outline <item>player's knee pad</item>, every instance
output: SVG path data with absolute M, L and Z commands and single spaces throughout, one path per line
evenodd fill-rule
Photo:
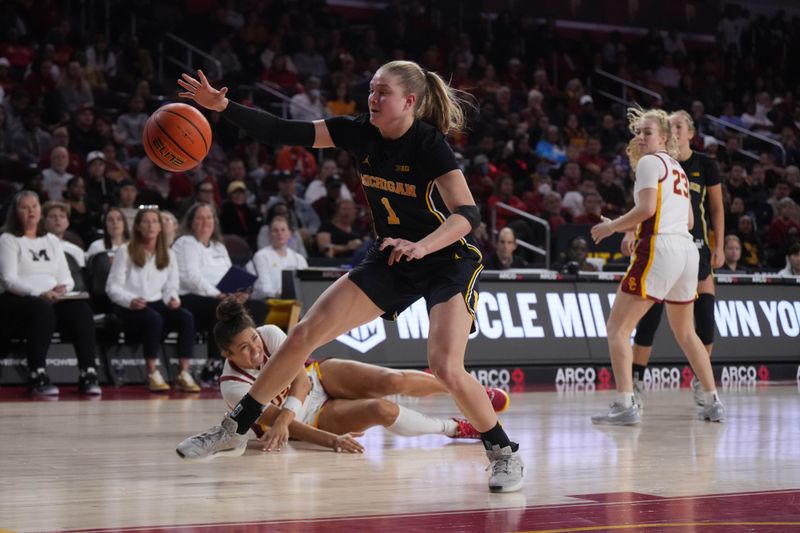
M 648 347 L 652 346 L 654 341 L 654 337 L 659 325 L 664 305 L 656 302 L 640 320 L 637 326 L 634 341 L 636 345 Z
M 715 332 L 715 319 L 714 315 L 715 303 L 715 295 L 707 293 L 700 293 L 696 301 L 694 309 L 695 327 L 696 332 L 701 341 L 705 345 L 713 344 Z

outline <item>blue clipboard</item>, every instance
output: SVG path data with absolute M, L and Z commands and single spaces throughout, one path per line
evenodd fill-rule
M 217 288 L 220 292 L 228 294 L 250 290 L 258 278 L 243 268 L 236 265 L 232 265 L 217 285 Z

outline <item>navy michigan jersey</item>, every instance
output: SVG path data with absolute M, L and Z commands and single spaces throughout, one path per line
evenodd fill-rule
M 364 191 L 368 200 L 378 240 L 389 237 L 404 239 L 413 242 L 419 241 L 439 227 L 449 214 L 434 183 L 436 178 L 458 168 L 453 151 L 447 143 L 444 135 L 434 126 L 426 121 L 417 119 L 402 137 L 390 140 L 383 138 L 377 128 L 370 123 L 368 114 L 355 117 L 334 117 L 326 120 L 326 124 L 335 145 L 349 151 L 355 158 Z M 462 238 L 455 246 L 467 244 Z
M 719 170 L 716 161 L 703 154 L 693 151 L 691 157 L 680 163 L 690 183 L 691 198 L 694 220 L 694 225 L 691 231 L 694 240 L 698 247 L 710 247 L 708 232 L 709 227 L 706 209 L 706 199 L 708 187 L 720 184 Z

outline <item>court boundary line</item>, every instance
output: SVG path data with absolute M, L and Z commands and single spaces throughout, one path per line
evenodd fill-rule
M 421 518 L 433 516 L 455 516 L 473 513 L 487 513 L 517 509 L 530 510 L 569 508 L 582 508 L 606 507 L 626 505 L 651 504 L 658 501 L 666 501 L 675 502 L 713 498 L 727 498 L 763 495 L 800 494 L 800 487 L 792 489 L 783 489 L 763 491 L 749 491 L 745 492 L 708 494 L 690 496 L 662 497 L 654 496 L 658 499 L 649 499 L 615 502 L 599 502 L 588 500 L 571 503 L 538 505 L 520 507 L 516 506 L 489 508 L 480 508 L 446 511 L 435 511 L 420 513 L 406 513 L 325 517 L 235 522 L 203 523 L 189 523 L 164 525 L 136 526 L 117 528 L 98 528 L 62 530 L 66 533 L 97 533 L 105 531 L 126 532 L 145 531 L 155 529 L 161 529 L 165 530 L 183 528 L 205 529 L 209 528 L 259 526 L 294 524 L 309 524 L 325 522 L 333 522 L 367 520 L 387 518 Z M 545 531 L 571 531 L 567 529 L 543 530 Z M 580 497 L 568 495 L 569 499 Z M 732 521 L 726 525 L 735 525 Z M 635 527 L 632 525 L 624 527 Z M 612 526 L 601 526 L 607 528 Z

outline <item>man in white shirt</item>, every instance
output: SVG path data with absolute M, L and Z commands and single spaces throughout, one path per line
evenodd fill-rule
M 59 146 L 52 149 L 50 156 L 50 167 L 42 171 L 43 180 L 43 184 L 50 200 L 62 200 L 64 191 L 68 181 L 74 176 L 66 171 L 69 164 L 69 154 L 66 148 Z
M 305 83 L 305 91 L 296 95 L 291 98 L 290 107 L 290 112 L 293 119 L 310 121 L 327 118 L 331 115 L 330 114 L 321 96 L 320 85 L 320 79 L 314 76 L 310 76 Z
M 46 231 L 55 235 L 61 242 L 65 252 L 73 258 L 81 268 L 84 268 L 86 263 L 85 252 L 82 248 L 71 242 L 64 240 L 64 236 L 69 226 L 69 221 L 70 209 L 68 205 L 62 202 L 54 201 L 49 201 L 43 206 L 44 224 Z
M 269 228 L 270 245 L 258 251 L 246 266 L 248 271 L 258 276 L 254 286 L 252 297 L 258 299 L 280 297 L 282 290 L 282 270 L 308 269 L 307 261 L 304 257 L 288 247 L 288 243 L 291 236 L 287 218 L 276 216 L 271 222 Z

